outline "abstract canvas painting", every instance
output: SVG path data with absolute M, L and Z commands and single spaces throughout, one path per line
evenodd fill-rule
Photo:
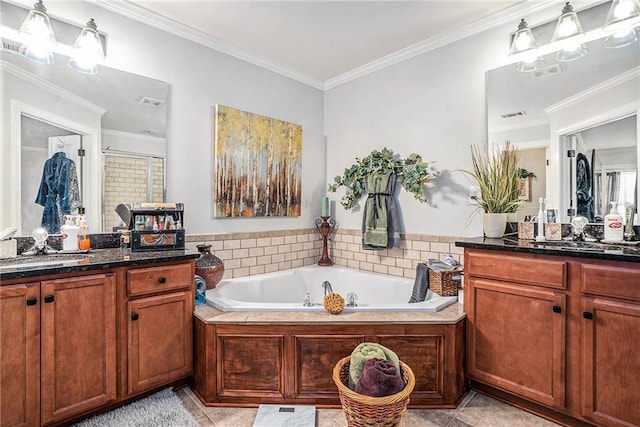
M 272 118 L 221 105 L 216 105 L 215 114 L 215 159 L 213 183 L 214 217 L 255 217 L 300 216 L 301 210 L 302 126 Z

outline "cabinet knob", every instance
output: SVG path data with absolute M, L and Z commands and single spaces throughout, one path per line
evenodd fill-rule
M 553 312 L 556 313 L 561 313 L 562 311 L 562 310 L 561 306 L 555 305 L 553 307 Z
M 164 277 L 160 277 L 159 279 L 159 283 L 162 284 L 166 283 L 166 278 Z
M 37 298 L 35 297 L 30 297 L 26 299 L 26 305 L 28 306 L 32 306 L 37 304 Z
M 44 302 L 46 303 L 50 303 L 54 302 L 55 298 L 54 295 L 46 295 L 44 298 Z
M 131 316 L 131 320 L 133 321 L 138 320 L 139 316 L 137 313 L 132 313 Z
M 589 312 L 585 312 L 587 311 L 583 312 L 583 316 L 585 319 L 592 320 L 593 318 L 593 313 Z

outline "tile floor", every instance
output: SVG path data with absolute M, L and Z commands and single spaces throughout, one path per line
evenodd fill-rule
M 482 394 L 472 391 L 456 409 L 440 410 L 426 410 L 412 409 L 407 411 L 403 416 L 400 427 L 549 427 L 558 425 L 498 401 Z M 230 408 L 204 407 L 189 388 L 179 390 L 178 394 L 187 408 L 196 418 L 200 426 L 217 427 L 252 427 L 257 412 L 257 408 Z M 318 409 L 317 414 L 317 427 L 347 427 L 347 422 L 341 409 Z

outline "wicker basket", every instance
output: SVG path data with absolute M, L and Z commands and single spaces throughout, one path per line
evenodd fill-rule
M 406 384 L 405 388 L 400 392 L 389 396 L 379 397 L 372 397 L 357 393 L 348 387 L 350 357 L 345 357 L 336 364 L 333 370 L 333 379 L 338 389 L 341 402 L 349 427 L 387 427 L 398 426 L 409 402 L 409 396 L 415 387 L 415 377 L 413 371 L 403 362 L 399 361 L 402 376 Z
M 456 296 L 460 282 L 459 280 L 453 280 L 452 276 L 461 274 L 463 270 L 439 271 L 435 271 L 431 269 L 429 271 L 429 289 L 433 292 L 441 296 Z

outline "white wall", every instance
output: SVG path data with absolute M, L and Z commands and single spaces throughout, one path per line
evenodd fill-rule
M 165 81 L 171 85 L 167 161 L 167 201 L 185 202 L 185 225 L 188 233 L 237 232 L 312 227 L 314 219 L 319 216 L 321 198 L 324 192 L 325 148 L 323 133 L 323 95 L 321 91 L 216 51 L 126 18 L 86 2 L 57 1 L 47 6 L 50 15 L 80 24 L 94 17 L 100 31 L 106 32 L 108 36 L 106 65 L 115 68 Z M 218 103 L 303 125 L 303 144 L 302 217 L 293 218 L 212 219 L 213 115 L 213 106 Z
M 415 151 L 443 174 L 429 187 L 430 201 L 422 205 L 403 189 L 398 198 L 407 232 L 434 235 L 472 236 L 481 235 L 481 226 L 474 206 L 467 204 L 470 181 L 457 169 L 468 169 L 470 165 L 470 145 L 486 143 L 485 71 L 505 64 L 510 27 L 495 29 L 457 42 L 327 91 L 325 95 L 325 131 L 328 143 L 328 157 L 327 174 L 329 180 L 338 175 L 358 157 L 363 157 L 372 150 L 387 147 L 404 157 Z M 334 203 L 338 223 L 345 228 L 361 228 L 361 212 L 346 212 L 338 203 L 344 191 L 340 189 L 330 196 Z

